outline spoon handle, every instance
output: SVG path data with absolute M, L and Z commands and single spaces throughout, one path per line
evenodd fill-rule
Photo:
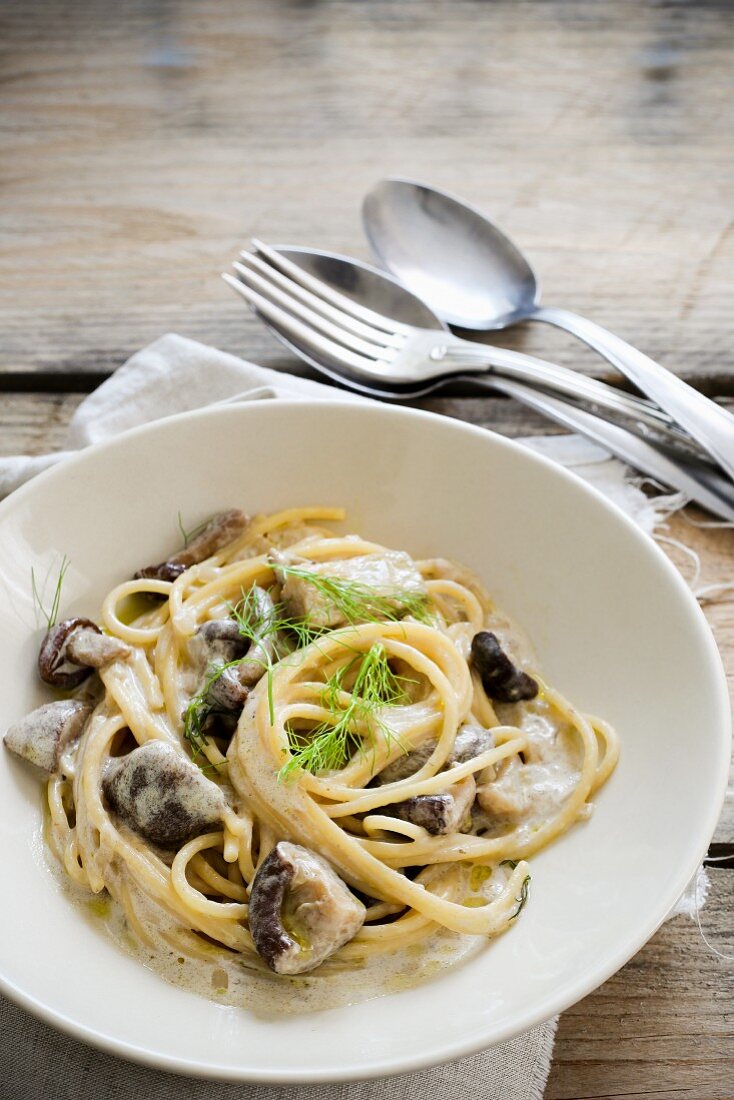
M 707 462 L 693 457 L 686 459 L 664 445 L 646 441 L 618 426 L 552 396 L 511 380 L 485 375 L 484 380 L 487 385 L 533 408 L 571 430 L 575 431 L 600 444 L 612 454 L 657 481 L 680 490 L 688 499 L 696 502 L 714 514 L 730 522 L 734 519 L 734 484 Z
M 539 306 L 531 315 L 532 319 L 552 324 L 576 336 L 599 353 L 666 411 L 710 453 L 729 476 L 734 480 L 734 417 L 665 368 L 623 340 L 594 322 L 565 310 Z

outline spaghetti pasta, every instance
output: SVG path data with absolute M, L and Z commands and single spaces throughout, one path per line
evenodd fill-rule
M 339 508 L 294 508 L 249 520 L 235 538 L 166 580 L 149 574 L 118 585 L 103 602 L 101 624 L 129 652 L 99 666 L 97 675 L 76 692 L 94 707 L 80 737 L 64 749 L 48 782 L 48 841 L 66 875 L 81 889 L 113 898 L 128 934 L 148 956 L 230 968 L 254 976 L 275 971 L 276 976 L 313 970 L 319 980 L 436 943 L 436 936 L 493 937 L 511 927 L 528 895 L 529 857 L 590 813 L 590 799 L 613 771 L 618 755 L 617 735 L 605 721 L 583 714 L 538 675 L 531 652 L 514 625 L 495 608 L 478 579 L 462 567 L 439 558 L 418 561 L 359 536 L 335 534 L 326 525 L 345 518 Z M 327 922 L 342 900 L 349 910 L 349 937 L 340 931 L 328 942 Z M 479 661 L 476 637 L 490 635 L 498 666 L 490 671 Z M 274 927 L 263 937 L 256 920 L 263 912 Z M 312 891 L 308 907 L 292 903 L 299 891 Z M 282 891 L 270 910 L 265 883 Z M 315 919 L 323 946 L 312 951 Z M 133 620 L 124 612 L 131 599 L 137 607 Z

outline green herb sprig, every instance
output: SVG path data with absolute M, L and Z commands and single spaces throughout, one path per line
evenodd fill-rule
M 513 920 L 517 918 L 527 902 L 529 894 L 529 885 L 531 881 L 531 876 L 527 875 L 524 879 L 521 886 L 519 896 L 515 898 L 517 908 L 509 919 Z M 505 859 L 500 862 L 499 866 L 508 866 L 513 870 L 518 866 L 519 860 Z
M 277 570 L 285 575 L 297 577 L 312 585 L 327 602 L 338 611 L 351 625 L 363 622 L 398 621 L 407 616 L 411 616 L 421 622 L 430 622 L 427 596 L 423 593 L 400 589 L 389 592 L 379 592 L 369 585 L 309 570 L 299 566 L 279 565 Z
M 191 530 L 187 530 L 184 525 L 180 509 L 177 514 L 177 524 L 183 538 L 184 549 L 188 547 L 189 543 L 199 534 L 203 531 L 206 526 L 208 521 L 204 521 Z
M 382 706 L 395 705 L 404 695 L 405 678 L 396 677 L 389 666 L 383 645 L 375 645 L 364 656 L 360 653 L 336 671 L 324 687 L 324 703 L 335 716 L 334 723 L 325 723 L 305 737 L 292 732 L 293 755 L 279 775 L 283 778 L 300 768 L 314 773 L 343 765 L 353 751 L 363 745 L 355 729 L 370 721 L 390 737 L 390 731 L 375 713 Z M 194 748 L 194 759 L 203 749 L 206 740 L 203 730 L 206 719 L 218 709 L 209 700 L 210 689 L 225 670 L 252 658 L 249 653 L 260 643 L 275 636 L 292 643 L 295 650 L 301 650 L 330 632 L 331 628 L 293 617 L 279 603 L 268 616 L 261 613 L 254 591 L 241 592 L 241 600 L 229 609 L 241 635 L 250 642 L 250 651 L 243 657 L 213 669 L 200 690 L 190 701 L 184 713 L 184 736 Z M 427 598 L 424 594 L 398 590 L 387 595 L 360 583 L 327 576 L 298 566 L 279 566 L 279 571 L 313 584 L 329 604 L 336 608 L 351 626 L 363 622 L 399 621 L 408 614 L 423 622 L 430 621 Z M 266 677 L 270 723 L 274 723 L 273 669 L 275 664 L 291 651 L 290 647 L 276 644 L 274 656 L 267 654 L 260 660 Z M 343 712 L 338 703 L 346 678 L 360 662 L 348 707 Z M 186 541 L 199 531 L 185 532 L 179 512 L 179 526 Z
M 59 612 L 63 582 L 67 571 L 70 565 L 70 559 L 64 554 L 59 570 L 54 590 L 50 609 L 47 611 L 44 606 L 37 582 L 34 567 L 31 568 L 31 577 L 32 595 L 37 614 L 37 622 L 39 613 L 45 621 L 49 630 L 56 624 Z M 49 579 L 47 574 L 46 581 Z
M 388 740 L 397 740 L 394 733 L 379 715 L 381 708 L 398 705 L 406 698 L 405 679 L 396 675 L 390 667 L 385 647 L 380 643 L 375 643 L 364 654 L 358 653 L 349 661 L 338 668 L 325 684 L 321 693 L 321 701 L 334 717 L 307 732 L 289 731 L 290 758 L 280 770 L 278 780 L 287 780 L 295 772 L 301 770 L 314 774 L 343 767 L 355 752 L 364 751 L 363 731 L 379 729 Z M 351 689 L 347 688 L 347 682 L 356 669 L 356 675 Z M 350 700 L 343 706 L 342 699 L 346 693 Z

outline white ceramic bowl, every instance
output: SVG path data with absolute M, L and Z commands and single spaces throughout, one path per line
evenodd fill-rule
M 226 505 L 266 511 L 306 503 L 346 504 L 350 528 L 420 556 L 437 554 L 458 559 L 478 571 L 497 601 L 528 629 L 546 676 L 581 706 L 611 719 L 622 737 L 619 768 L 599 795 L 593 818 L 532 859 L 532 897 L 517 925 L 472 960 L 415 989 L 338 1010 L 268 1022 L 172 987 L 128 957 L 68 903 L 47 869 L 42 852 L 39 784 L 9 753 L 0 756 L 0 821 L 5 889 L 0 914 L 0 970 L 3 992 L 51 1023 L 102 1048 L 157 1066 L 210 1077 L 290 1083 L 360 1078 L 409 1070 L 463 1055 L 516 1035 L 585 996 L 627 961 L 654 932 L 691 878 L 713 832 L 723 796 L 730 748 L 729 703 L 719 655 L 699 607 L 662 553 L 621 514 L 573 476 L 513 443 L 457 421 L 405 410 L 340 402 L 294 402 L 225 407 L 173 418 L 119 437 L 44 474 L 0 505 L 0 727 L 5 727 L 45 698 L 33 670 L 38 641 L 30 595 L 30 566 L 43 572 L 65 552 L 72 561 L 64 586 L 64 610 L 94 615 L 106 591 L 142 563 L 162 557 L 175 541 L 177 511 L 193 522 Z

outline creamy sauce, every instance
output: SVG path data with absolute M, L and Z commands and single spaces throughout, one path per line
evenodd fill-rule
M 440 930 L 425 941 L 360 962 L 352 959 L 340 967 L 337 957 L 313 973 L 295 977 L 275 976 L 266 970 L 246 969 L 240 956 L 198 937 L 198 958 L 183 955 L 166 941 L 181 929 L 174 919 L 161 923 L 161 908 L 150 906 L 150 919 L 143 923 L 151 941 L 145 945 L 129 927 L 122 908 L 106 891 L 94 897 L 71 883 L 49 852 L 47 857 L 56 878 L 77 907 L 125 951 L 169 983 L 225 1005 L 245 1010 L 264 1018 L 321 1011 L 360 1002 L 411 988 L 486 950 L 491 941 Z M 495 819 L 491 832 L 500 833 L 519 823 L 530 831 L 556 810 L 572 790 L 577 779 L 577 751 L 569 730 L 554 722 L 548 704 L 540 699 L 498 708 L 501 720 L 520 726 L 528 735 L 527 763 L 521 771 L 529 795 L 526 812 L 510 820 Z M 481 905 L 498 895 L 505 872 L 466 866 L 460 898 L 466 906 Z M 140 913 L 144 913 L 147 903 L 141 894 L 138 899 Z
M 248 1011 L 259 1018 L 272 1019 L 288 1015 L 302 1015 L 358 1003 L 411 988 L 476 955 L 485 945 L 475 937 L 461 936 L 441 930 L 425 941 L 398 951 L 364 961 L 352 960 L 340 970 L 336 965 L 297 977 L 276 976 L 265 970 L 247 969 L 238 956 L 202 939 L 199 946 L 200 958 L 186 957 L 166 943 L 166 935 L 176 931 L 176 922 L 162 923 L 160 908 L 151 909 L 151 921 L 145 928 L 151 935 L 151 945 L 143 944 L 129 928 L 122 908 L 107 892 L 94 896 L 73 884 L 49 854 L 48 863 L 55 879 L 82 917 L 106 934 L 120 949 L 172 985 L 184 988 L 217 1003 Z M 479 904 L 492 895 L 492 890 L 471 891 L 467 885 L 466 905 L 474 899 Z
M 379 955 L 341 958 L 338 952 L 316 970 L 296 977 L 274 975 L 258 957 L 251 955 L 251 940 L 240 950 L 230 950 L 191 929 L 167 901 L 159 903 L 146 894 L 113 847 L 102 844 L 94 859 L 107 887 L 95 895 L 73 883 L 49 850 L 46 858 L 57 882 L 89 922 L 102 930 L 123 950 L 171 984 L 192 991 L 211 1000 L 267 1018 L 318 1011 L 364 1001 L 412 987 L 486 950 L 490 940 L 440 929 L 426 939 Z M 500 760 L 485 783 L 507 789 L 501 809 L 473 811 L 471 833 L 486 839 L 512 832 L 519 842 L 557 815 L 579 784 L 582 755 L 577 732 L 541 694 L 530 701 L 494 706 L 500 724 L 520 728 L 528 741 L 521 754 Z M 229 753 L 230 783 L 221 787 L 226 798 L 234 803 L 240 795 L 275 838 L 290 839 L 319 851 L 318 837 L 309 814 L 310 798 L 278 781 L 271 763 L 254 752 L 242 755 Z M 445 863 L 456 903 L 475 909 L 497 900 L 505 893 L 510 869 Z M 536 663 L 526 634 L 505 615 L 493 609 L 485 624 L 516 664 L 532 671 Z M 419 698 L 393 715 L 394 735 L 430 720 L 429 706 Z M 200 685 L 201 671 L 185 659 L 177 669 L 175 688 L 178 701 L 187 702 Z M 475 627 L 458 620 L 445 632 L 459 653 L 467 660 Z M 134 606 L 124 608 L 128 619 L 156 607 L 156 600 L 138 596 Z M 366 893 L 361 881 L 330 858 L 337 872 Z M 243 712 L 235 739 L 248 727 L 248 708 L 258 700 L 252 695 Z M 472 591 L 473 578 L 457 565 L 453 574 Z M 229 604 L 214 603 L 208 610 L 212 617 L 229 614 Z M 250 554 L 273 546 L 275 539 L 253 543 Z M 157 709 L 151 707 L 150 723 L 164 722 Z M 71 778 L 76 761 L 64 760 L 64 771 Z M 318 529 L 302 526 L 301 535 L 316 534 Z M 478 927 L 477 922 L 460 920 L 459 927 Z M 239 923 L 237 935 L 248 937 Z M 172 857 L 159 853 L 168 865 Z M 124 671 L 131 676 L 132 661 Z

